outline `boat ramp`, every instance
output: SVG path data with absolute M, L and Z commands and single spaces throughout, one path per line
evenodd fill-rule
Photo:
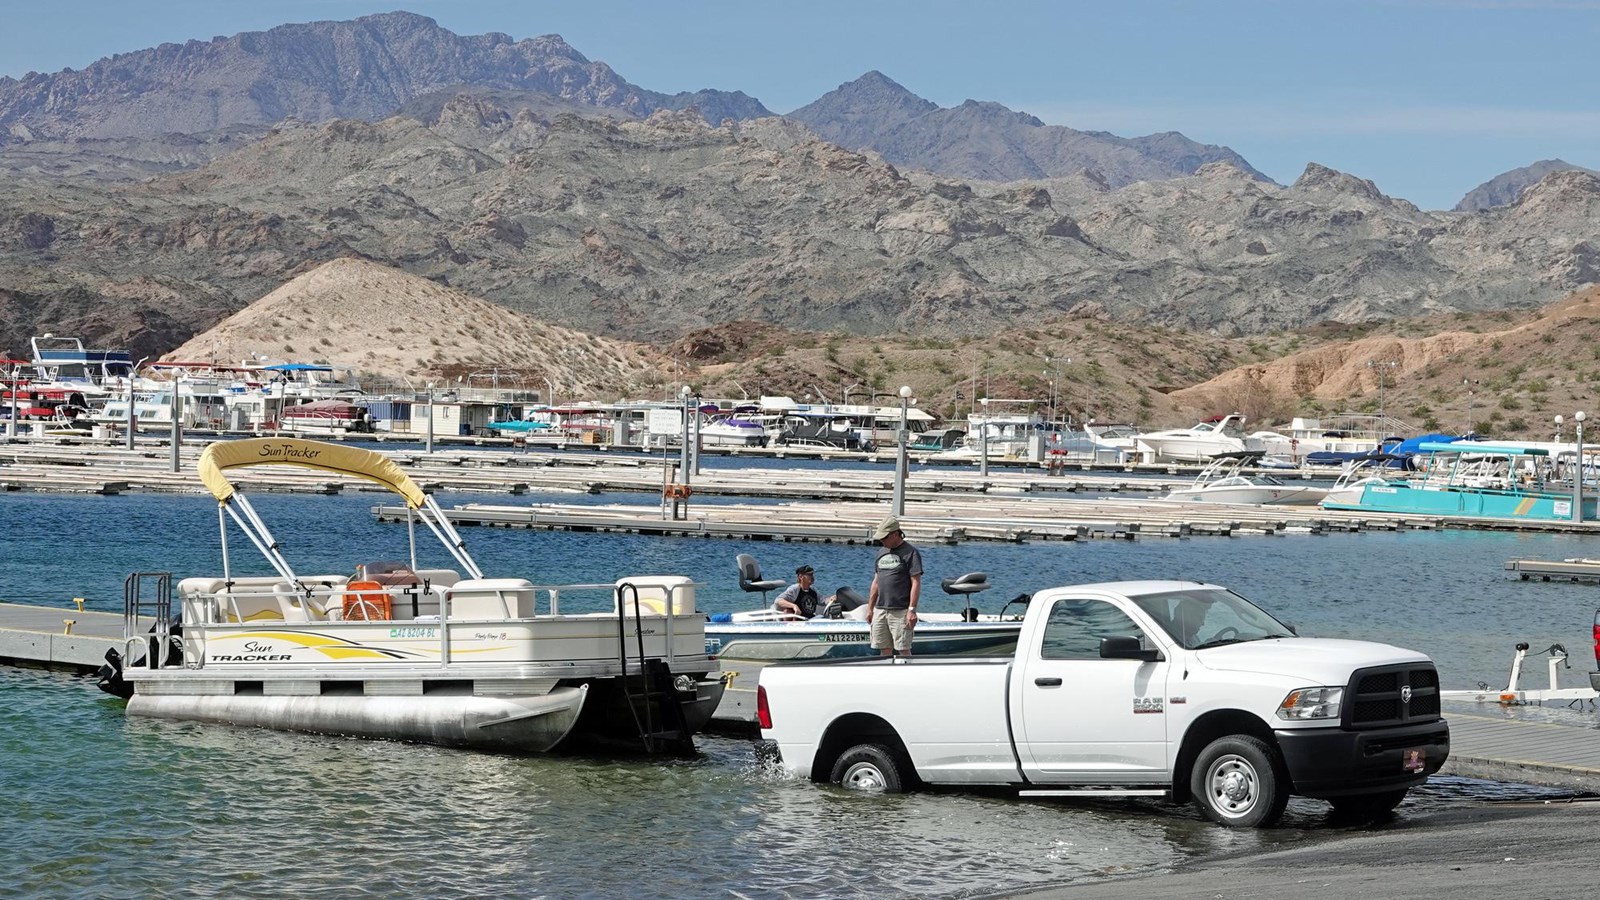
M 1521 707 L 1453 702 L 1447 705 L 1446 716 L 1452 728 L 1452 750 L 1445 774 L 1543 784 L 1590 792 L 1600 790 L 1600 745 L 1594 741 L 1593 719 L 1573 713 L 1558 717 L 1516 715 Z M 100 667 L 106 650 L 122 645 L 123 615 L 83 610 L 71 605 L 56 607 L 0 602 L 0 664 L 35 666 L 87 674 Z M 1525 707 L 1536 715 L 1543 708 Z

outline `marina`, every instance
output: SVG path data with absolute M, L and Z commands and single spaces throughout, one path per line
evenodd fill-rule
M 480 755 L 426 746 L 132 717 L 81 676 L 1 667 L 12 723 L 49 724 L 74 754 L 116 754 L 170 782 L 160 791 L 142 775 L 120 783 L 117 795 L 64 774 L 35 777 L 28 788 L 42 802 L 120 810 L 127 789 L 141 793 L 146 814 L 199 825 L 220 821 L 183 798 L 186 792 L 230 793 L 216 770 L 270 795 L 278 781 L 318 804 L 285 798 L 231 818 L 274 835 L 238 858 L 241 866 L 266 866 L 267 855 L 300 855 L 314 845 L 293 835 L 329 811 L 380 828 L 462 828 L 477 836 L 472 847 L 442 853 L 462 866 L 423 880 L 444 892 L 492 889 L 469 865 L 503 831 L 539 841 L 539 859 L 573 862 L 532 872 L 520 853 L 497 878 L 583 895 L 626 887 L 575 863 L 597 857 L 592 844 L 566 837 L 575 821 L 616 834 L 647 804 L 665 824 L 740 848 L 783 844 L 752 867 L 742 853 L 690 856 L 645 838 L 624 838 L 598 855 L 615 872 L 693 869 L 693 884 L 666 873 L 653 888 L 668 894 L 829 895 L 882 881 L 848 836 L 909 814 L 934 824 L 916 858 L 930 896 L 1091 880 L 1113 859 L 1121 872 L 1158 871 L 1209 851 L 1208 825 L 1153 803 L 1023 801 L 971 791 L 856 800 L 778 777 L 756 763 L 740 721 L 757 667 L 742 658 L 722 658 L 729 734 L 700 734 L 695 756 L 676 762 Z M 1133 499 L 1131 491 L 1044 491 L 1062 478 L 1037 472 L 962 473 L 916 469 L 907 503 L 907 535 L 923 549 L 931 580 L 984 571 L 991 588 L 969 599 L 980 614 L 994 615 L 1013 597 L 1045 586 L 1119 577 L 1190 577 L 1229 583 L 1307 633 L 1356 637 L 1414 647 L 1435 657 L 1446 689 L 1501 684 L 1513 641 L 1584 646 L 1595 604 L 1572 585 L 1519 580 L 1483 559 L 1582 557 L 1589 527 L 1544 523 L 1545 531 L 1447 527 L 1443 520 Z M 520 572 L 540 584 L 615 582 L 633 573 L 677 572 L 694 583 L 696 611 L 710 617 L 750 610 L 759 596 L 740 589 L 736 556 L 751 553 L 770 577 L 813 564 L 822 594 L 868 587 L 868 530 L 886 507 L 890 474 L 881 465 L 708 458 L 685 520 L 673 521 L 662 508 L 660 462 L 614 464 L 606 454 L 564 453 L 553 463 L 523 465 L 512 450 L 394 454 L 397 468 L 431 489 L 485 571 Z M 31 490 L 0 495 L 0 527 L 9 537 L 0 566 L 0 646 L 28 665 L 94 666 L 120 635 L 123 577 L 158 563 L 177 578 L 213 572 L 218 543 L 213 497 L 188 474 L 164 472 L 167 448 L 143 448 L 109 471 L 142 471 L 154 486 L 111 495 Z M 1594 710 L 1450 702 L 1446 716 L 1460 719 L 1448 773 L 1414 791 L 1399 817 L 1495 798 L 1555 796 L 1592 788 L 1600 763 L 1584 755 Z M 304 572 L 344 574 L 365 561 L 350 548 L 405 541 L 404 516 L 358 479 L 271 467 L 231 470 Z M 1281 827 L 1243 840 L 1270 846 L 1328 832 L 1326 803 L 1296 800 Z M 424 825 L 383 790 L 391 770 L 414 771 L 413 787 L 458 798 Z M 135 876 L 65 831 L 46 829 L 31 837 L 87 854 L 98 884 Z M 763 482 L 779 489 L 841 491 L 851 500 L 752 496 Z M 354 854 L 336 870 L 381 886 L 388 877 Z M 279 868 L 279 884 L 321 883 L 326 866 Z M 960 614 L 968 598 L 928 593 L 929 612 Z M 634 487 L 631 499 L 583 487 L 598 475 Z M 463 526 L 518 514 L 538 529 Z M 87 481 L 102 462 L 45 464 Z M 296 540 L 331 522 L 340 523 L 337 542 Z M 14 885 L 42 885 L 45 873 L 24 867 L 10 874 Z M 241 562 L 235 576 L 279 578 L 268 565 Z M 573 596 L 571 612 L 606 613 L 612 606 Z M 354 839 L 365 859 L 384 859 L 381 840 Z M 60 455 L 66 460 L 124 455 L 102 448 Z M 178 770 L 161 762 L 173 754 L 207 763 Z M 1129 474 L 1085 473 L 1112 483 L 1141 483 Z M 973 866 L 1003 845 L 1003 863 Z M 1065 833 L 1082 849 L 1063 849 L 1054 836 Z M 513 498 L 507 485 L 521 478 L 526 492 Z

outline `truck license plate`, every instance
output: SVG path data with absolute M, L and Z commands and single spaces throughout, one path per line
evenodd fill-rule
M 1419 773 L 1425 771 L 1426 759 L 1426 753 L 1425 748 L 1411 748 L 1403 751 L 1402 758 L 1402 763 L 1404 771 L 1412 773 Z

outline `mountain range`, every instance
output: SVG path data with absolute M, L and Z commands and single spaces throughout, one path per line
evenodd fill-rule
M 1102 132 L 1084 132 L 1061 126 L 1049 126 L 1033 116 L 994 103 L 969 100 L 949 110 L 917 96 L 878 71 L 873 71 L 788 114 L 823 138 L 850 149 L 873 150 L 895 165 L 966 179 L 1006 181 L 1066 176 L 1087 172 L 1112 187 L 1191 174 L 1210 162 L 1225 162 L 1259 180 L 1269 181 L 1229 148 L 1200 144 L 1174 132 L 1128 139 Z
M 873 72 L 780 119 L 740 92 L 657 93 L 636 86 L 552 36 L 518 41 L 501 34 L 459 37 L 419 15 L 393 13 L 345 22 L 315 22 L 120 55 L 78 71 L 0 80 L 0 348 L 47 329 L 162 353 L 312 267 L 344 257 L 383 263 L 564 326 L 660 343 L 717 323 L 763 321 L 800 329 L 974 335 L 1064 315 L 1240 334 L 1442 312 L 1537 306 L 1600 279 L 1600 177 L 1572 168 L 1488 191 L 1478 212 L 1428 212 L 1383 194 L 1369 181 L 1313 163 L 1288 187 L 1266 180 L 1236 153 L 1171 134 L 1128 139 L 1052 126 L 994 104 L 971 102 L 945 110 Z

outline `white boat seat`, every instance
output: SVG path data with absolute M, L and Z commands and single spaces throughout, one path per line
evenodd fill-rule
M 632 614 L 634 609 L 634 590 L 637 591 L 639 614 L 658 616 L 669 614 L 669 604 L 673 615 L 695 613 L 695 588 L 691 579 L 681 576 L 634 576 L 620 579 L 615 584 L 620 590 L 617 601 L 624 609 L 625 614 Z M 618 611 L 614 602 L 613 613 Z M 624 588 L 631 585 L 632 590 Z

